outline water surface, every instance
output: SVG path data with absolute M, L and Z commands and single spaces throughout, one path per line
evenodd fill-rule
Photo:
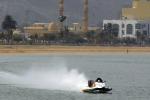
M 0 56 L 0 100 L 149 100 L 150 98 L 150 54 L 104 54 L 82 55 L 70 55 L 56 54 L 58 55 L 51 54 L 46 55 L 10 55 Z M 97 95 L 87 94 L 80 93 L 79 87 L 77 87 L 81 80 L 84 81 L 90 79 L 96 79 L 97 77 L 101 77 L 107 81 L 107 86 L 112 87 L 113 89 L 112 94 L 101 94 Z M 50 79 L 52 81 L 46 81 Z M 35 83 L 39 83 L 36 86 Z M 63 82 L 63 84 L 60 83 Z

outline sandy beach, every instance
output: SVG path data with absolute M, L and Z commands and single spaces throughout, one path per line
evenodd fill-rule
M 46 45 L 0 45 L 0 54 L 13 54 L 18 53 L 22 54 L 27 53 L 36 53 L 34 54 L 39 53 L 110 53 L 108 52 L 113 53 L 140 53 L 140 52 L 143 53 L 150 53 L 150 47 L 114 47 L 108 46 L 110 47 L 104 46 L 62 46 Z

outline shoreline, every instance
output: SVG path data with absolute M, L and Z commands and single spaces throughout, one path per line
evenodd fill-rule
M 69 54 L 79 53 L 83 54 L 85 53 L 89 54 L 98 53 L 150 53 L 150 47 L 130 47 L 116 46 L 118 47 L 112 46 L 67 46 L 45 45 L 0 45 L 0 54 L 38 54 L 51 53 L 55 54 L 53 53 L 71 53 Z

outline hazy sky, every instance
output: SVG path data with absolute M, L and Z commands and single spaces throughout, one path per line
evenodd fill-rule
M 42 22 L 46 22 L 54 20 L 57 20 L 58 16 L 58 0 L 0 0 L 0 23 L 3 19 L 3 18 L 6 14 L 10 14 L 14 16 L 19 23 L 31 22 L 35 22 L 37 21 Z M 130 5 L 132 0 L 89 0 L 89 20 L 90 24 L 99 24 L 97 23 L 102 22 L 103 19 L 118 19 L 121 14 L 121 8 L 125 6 Z M 79 22 L 82 20 L 83 10 L 83 0 L 65 0 L 65 14 L 68 18 L 67 22 L 70 23 L 75 22 Z

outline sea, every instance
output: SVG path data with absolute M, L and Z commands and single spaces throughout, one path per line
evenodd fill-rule
M 21 54 L 13 55 L 15 54 L 7 55 L 0 55 L 0 100 L 150 100 L 150 54 L 146 53 L 117 53 L 83 54 L 62 54 Z M 102 78 L 106 83 L 106 87 L 112 88 L 112 92 L 105 94 L 93 94 L 83 93 L 81 90 L 85 88 L 88 80 L 95 80 L 99 77 Z

